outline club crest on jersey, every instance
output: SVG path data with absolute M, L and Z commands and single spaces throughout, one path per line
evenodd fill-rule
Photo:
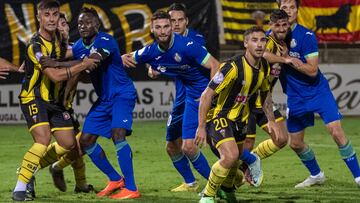
M 40 62 L 40 59 L 43 55 L 44 54 L 40 52 L 36 52 L 35 55 L 35 56 L 38 62 L 39 60 Z
M 181 57 L 178 53 L 175 53 L 174 58 L 175 61 L 177 62 L 181 62 L 182 58 Z
M 162 66 L 158 66 L 157 69 L 158 71 L 162 72 L 166 72 L 166 67 Z
M 293 38 L 290 43 L 290 47 L 293 48 L 295 48 L 297 45 L 297 41 Z
M 217 72 L 213 78 L 213 82 L 216 84 L 221 84 L 219 83 L 223 82 L 224 78 L 224 75 L 220 72 L 218 72 L 218 74 Z
M 224 137 L 225 137 L 225 134 L 226 130 L 224 129 L 222 129 L 218 132 Z
M 37 115 L 33 115 L 32 118 L 34 123 L 37 123 Z
M 69 120 L 71 118 L 69 113 L 67 112 L 63 112 L 63 119 L 65 120 Z

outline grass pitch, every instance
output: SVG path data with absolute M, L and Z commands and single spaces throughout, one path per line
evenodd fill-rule
M 355 184 L 351 174 L 341 159 L 337 148 L 335 144 L 327 133 L 322 121 L 317 120 L 314 128 L 309 128 L 306 132 L 306 139 L 315 152 L 318 161 L 327 178 L 325 185 L 313 187 L 308 189 L 294 189 L 295 184 L 304 180 L 309 174 L 295 154 L 288 146 L 262 162 L 265 176 L 263 184 L 260 188 L 255 188 L 245 185 L 236 192 L 239 202 L 360 202 L 360 190 Z M 128 139 L 133 151 L 136 182 L 142 195 L 140 199 L 123 201 L 126 202 L 196 202 L 200 199 L 196 193 L 173 193 L 168 191 L 182 182 L 180 175 L 178 175 L 165 151 L 165 121 L 161 122 L 135 122 L 133 127 L 134 133 Z M 1 125 L 0 130 L 0 202 L 11 202 L 11 192 L 16 182 L 16 168 L 20 165 L 23 155 L 32 143 L 32 139 L 25 125 Z M 65 193 L 59 191 L 53 186 L 52 181 L 47 169 L 38 172 L 36 189 L 37 195 L 36 202 L 116 202 L 107 198 L 97 198 L 95 194 L 76 194 L 72 193 L 74 186 L 74 180 L 71 167 L 67 167 L 65 171 L 68 189 Z M 346 133 L 351 140 L 356 151 L 360 154 L 360 123 L 358 118 L 345 118 L 342 123 Z M 88 157 L 85 157 L 88 183 L 93 184 L 96 189 L 102 189 L 106 184 L 106 177 L 91 162 Z M 115 149 L 111 141 L 100 138 L 99 142 L 106 152 L 109 159 L 116 169 L 120 171 L 116 157 Z M 208 147 L 203 150 L 211 165 L 215 162 L 216 159 Z M 262 131 L 258 129 L 257 143 L 268 138 Z M 207 182 L 194 171 L 195 175 L 199 180 L 202 189 Z

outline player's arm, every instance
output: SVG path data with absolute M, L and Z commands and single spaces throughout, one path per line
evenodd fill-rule
M 210 77 L 212 78 L 218 70 L 220 65 L 219 61 L 214 58 L 214 57 L 209 54 L 209 56 L 208 60 L 204 63 L 201 65 L 204 67 L 210 69 Z
M 67 81 L 64 93 L 64 98 L 63 103 L 65 107 L 66 105 L 66 104 L 70 95 L 71 95 L 71 92 L 76 89 L 77 85 L 79 81 L 80 77 L 81 74 L 78 74 L 73 77 L 72 77 L 68 80 Z
M 19 72 L 18 71 L 19 67 L 14 64 L 10 63 L 10 62 L 0 57 L 0 71 L 5 73 L 9 71 Z
M 318 57 L 317 55 L 315 56 L 310 56 L 306 58 L 306 63 L 304 63 L 298 66 L 294 66 L 295 69 L 309 76 L 314 77 L 317 75 L 318 71 Z
M 59 61 L 55 59 L 51 58 L 47 56 L 44 56 L 40 58 L 40 63 L 42 67 L 55 68 L 66 67 L 70 67 L 80 63 L 82 62 L 79 60 L 63 61 Z
M 214 96 L 224 90 L 232 81 L 236 79 L 238 74 L 236 68 L 230 63 L 224 63 L 220 65 L 220 68 L 214 76 L 209 83 L 207 88 L 205 89 L 200 98 L 199 110 L 198 119 L 198 128 L 196 133 L 195 142 L 198 146 L 203 146 L 206 142 L 206 120 L 208 112 L 211 107 L 211 103 Z
M 199 110 L 198 117 L 198 122 L 199 120 L 197 131 L 196 130 L 195 144 L 201 147 L 205 145 L 206 145 L 206 134 L 207 136 L 206 129 L 206 123 L 208 111 L 210 110 L 212 100 L 216 93 L 214 90 L 208 87 L 207 87 L 202 94 L 200 98 Z
M 269 40 L 266 46 L 266 49 L 263 55 L 263 56 L 270 64 L 279 63 L 288 64 L 295 67 L 296 66 L 300 66 L 304 63 L 302 61 L 298 59 L 293 57 L 289 57 L 287 53 L 283 53 L 282 55 L 278 55 L 274 54 L 272 50 L 273 50 L 275 45 Z M 284 47 L 282 51 L 282 52 L 286 52 L 284 51 L 288 49 Z M 282 45 L 285 46 L 287 45 Z
M 84 58 L 82 62 L 77 64 L 70 67 L 50 68 L 42 68 L 42 72 L 47 76 L 54 82 L 58 82 L 67 80 L 74 76 L 75 76 L 84 70 L 92 70 L 96 68 L 98 63 L 99 63 L 99 60 L 90 58 Z

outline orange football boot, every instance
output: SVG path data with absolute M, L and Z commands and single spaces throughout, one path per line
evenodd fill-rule
M 138 188 L 136 191 L 132 191 L 125 188 L 124 188 L 118 193 L 110 196 L 111 199 L 132 199 L 139 198 L 141 196 L 139 190 L 138 192 Z
M 125 185 L 124 179 L 122 178 L 118 181 L 108 181 L 108 183 L 106 187 L 101 191 L 96 194 L 98 195 L 96 196 L 101 197 L 109 195 L 115 191 L 115 190 L 123 188 Z

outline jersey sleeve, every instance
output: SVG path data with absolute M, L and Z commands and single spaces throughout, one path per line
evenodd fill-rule
M 268 40 L 265 49 L 266 47 L 266 51 L 268 51 L 274 54 L 275 46 L 275 44 L 273 40 L 269 37 L 268 36 Z
M 318 43 L 316 37 L 314 33 L 310 31 L 307 31 L 305 34 L 304 38 L 302 41 L 302 53 L 305 58 L 308 58 L 314 56 L 318 56 Z
M 221 64 L 219 69 L 212 79 L 211 80 L 208 85 L 208 87 L 212 89 L 218 94 L 225 88 L 227 87 L 230 82 L 237 79 L 237 71 L 233 64 L 229 62 L 227 62 Z
M 96 41 L 95 40 L 94 45 L 90 50 L 90 55 L 93 54 L 98 54 L 101 58 L 102 62 L 104 60 L 114 53 L 118 51 L 117 44 L 116 40 L 111 36 L 104 36 L 97 38 Z
M 266 92 L 270 91 L 271 87 L 270 77 L 271 77 L 270 71 L 271 69 L 269 63 L 265 60 L 262 61 L 265 72 L 264 80 L 263 81 L 260 87 L 260 91 L 262 92 Z
M 198 65 L 203 65 L 207 62 L 211 55 L 208 52 L 205 47 L 202 46 L 198 43 L 194 41 L 188 41 L 185 46 L 185 53 L 186 53 L 188 57 L 192 58 Z
M 137 50 L 133 52 L 133 58 L 137 64 L 150 63 L 153 57 L 152 49 L 151 45 L 147 46 L 146 46 L 141 49 Z
M 42 67 L 40 63 L 40 58 L 43 56 L 48 56 L 48 53 L 45 51 L 43 51 L 47 49 L 43 48 L 42 47 L 44 46 L 39 43 L 33 43 L 29 45 L 27 50 L 27 54 L 29 58 L 33 63 L 35 68 L 42 70 Z

